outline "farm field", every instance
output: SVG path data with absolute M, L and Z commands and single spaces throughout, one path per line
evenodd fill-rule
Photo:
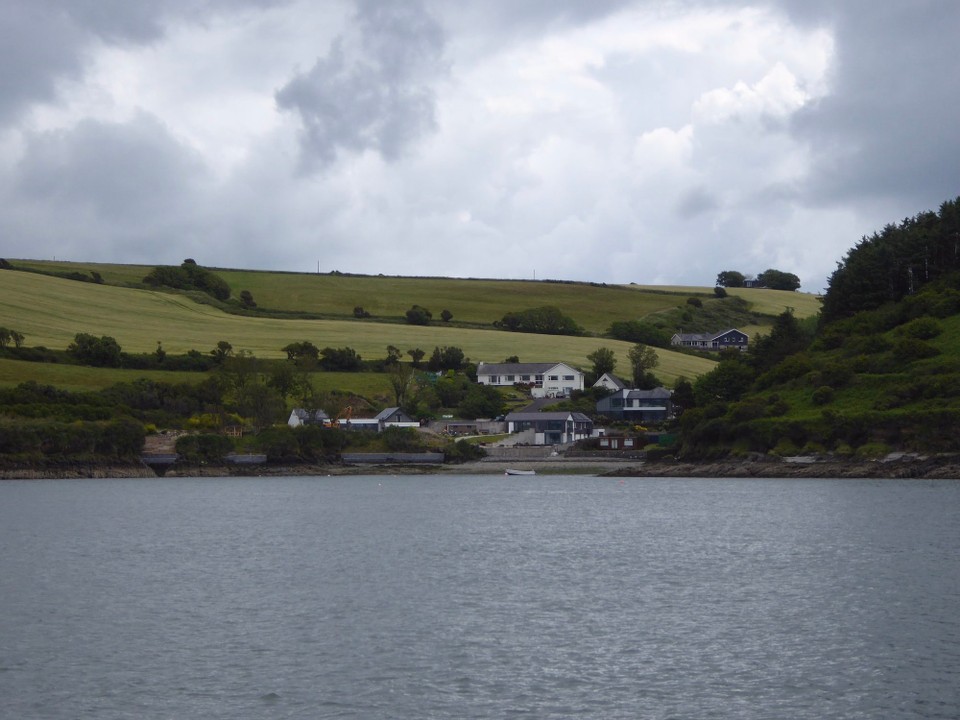
M 388 344 L 402 350 L 421 348 L 429 354 L 435 346 L 458 346 L 473 361 L 499 362 L 512 354 L 527 362 L 560 360 L 583 367 L 589 366 L 586 356 L 601 345 L 615 350 L 619 368 L 628 368 L 627 353 L 631 344 L 603 338 L 538 335 L 435 325 L 425 326 L 350 320 L 287 320 L 231 315 L 209 305 L 195 303 L 184 295 L 78 282 L 30 273 L 4 271 L 0 288 L 0 323 L 24 333 L 27 345 L 61 349 L 69 345 L 77 332 L 113 336 L 127 352 L 151 352 L 160 341 L 167 353 L 182 353 L 192 349 L 206 352 L 225 339 L 237 350 L 247 350 L 262 358 L 285 357 L 281 348 L 292 342 L 308 340 L 319 347 L 352 347 L 366 359 L 385 357 Z M 714 361 L 659 349 L 660 364 L 655 374 L 670 385 L 679 376 L 693 378 L 712 368 Z
M 490 325 L 508 312 L 549 305 L 556 306 L 592 334 L 604 334 L 612 321 L 641 319 L 649 315 L 684 306 L 688 297 L 698 296 L 707 303 L 714 297 L 713 287 L 621 285 L 540 281 L 365 276 L 217 269 L 217 273 L 230 285 L 235 297 L 243 290 L 249 290 L 261 308 L 289 312 L 302 312 L 333 317 L 353 318 L 354 307 L 362 307 L 376 318 L 400 319 L 414 303 L 429 308 L 437 321 L 443 309 L 451 310 L 454 324 Z M 819 312 L 819 301 L 815 295 L 763 289 L 729 289 L 729 293 L 748 300 L 755 312 L 774 316 L 791 306 L 799 319 Z M 17 260 L 15 265 L 49 271 L 99 273 L 108 285 L 137 286 L 150 270 L 151 266 Z

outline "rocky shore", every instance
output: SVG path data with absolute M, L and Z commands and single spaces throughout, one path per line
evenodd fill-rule
M 410 464 L 356 464 L 173 465 L 163 474 L 167 477 L 247 477 L 385 475 L 502 475 L 509 469 L 533 470 L 539 475 L 589 475 L 611 477 L 784 478 L 885 478 L 960 479 L 960 457 L 899 455 L 882 460 L 793 459 L 783 460 L 766 458 L 695 463 L 673 462 L 646 462 L 633 459 L 552 457 L 538 460 L 484 460 L 454 465 Z M 148 478 L 158 477 L 151 468 L 139 463 L 105 465 L 83 464 L 30 468 L 0 468 L 0 479 Z

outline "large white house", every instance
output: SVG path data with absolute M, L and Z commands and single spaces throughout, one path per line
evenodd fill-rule
M 533 398 L 569 396 L 574 390 L 584 390 L 584 373 L 564 363 L 489 363 L 480 362 L 477 368 L 477 380 L 480 384 L 496 386 L 512 386 L 516 384 L 522 384 L 531 386 L 531 394 Z

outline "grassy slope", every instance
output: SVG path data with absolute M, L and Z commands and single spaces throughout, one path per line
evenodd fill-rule
M 352 317 L 354 307 L 361 306 L 376 317 L 401 318 L 414 303 L 427 307 L 438 320 L 442 309 L 450 309 L 455 321 L 488 325 L 508 312 L 547 305 L 557 306 L 590 332 L 602 335 L 613 320 L 632 320 L 686 306 L 687 297 L 699 294 L 705 302 L 711 302 L 714 290 L 709 287 L 680 287 L 600 285 L 506 280 L 472 280 L 448 278 L 415 278 L 267 272 L 243 270 L 217 270 L 218 274 L 230 285 L 235 295 L 248 289 L 261 307 L 287 311 L 301 311 L 331 316 Z M 799 318 L 819 312 L 819 302 L 814 295 L 771 290 L 731 289 L 729 293 L 746 298 L 756 313 L 773 316 L 792 306 Z M 109 285 L 136 285 L 152 268 L 147 266 L 15 260 L 15 265 L 51 271 L 98 271 Z
M 365 358 L 383 357 L 388 343 L 405 350 L 418 347 L 430 352 L 435 345 L 459 346 L 472 361 L 499 361 L 513 354 L 528 362 L 560 360 L 587 367 L 586 355 L 603 345 L 616 351 L 620 369 L 628 367 L 626 354 L 631 344 L 599 338 L 580 338 L 522 334 L 441 326 L 424 327 L 343 320 L 282 320 L 233 316 L 206 305 L 198 304 L 181 295 L 69 281 L 36 274 L 4 271 L 0 285 L 0 324 L 25 333 L 28 345 L 65 348 L 78 332 L 112 336 L 129 352 L 150 352 L 160 340 L 167 352 L 180 353 L 193 349 L 208 351 L 220 340 L 228 340 L 236 350 L 245 349 L 260 357 L 282 357 L 280 348 L 293 341 L 308 340 L 321 347 L 353 347 Z M 660 349 L 661 365 L 656 372 L 668 384 L 681 375 L 692 378 L 710 369 L 714 362 Z M 581 303 L 587 304 L 580 285 Z

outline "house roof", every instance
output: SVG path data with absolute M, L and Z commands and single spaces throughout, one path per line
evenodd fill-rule
M 400 409 L 398 406 L 385 409 L 376 415 L 373 419 L 386 421 L 392 418 L 396 415 L 407 417 Z
M 628 387 L 625 381 L 611 373 L 605 373 L 594 383 L 593 387 L 597 387 L 604 383 L 603 382 L 604 378 L 608 379 L 610 383 L 614 385 L 619 389 L 624 389 Z
M 561 366 L 568 367 L 571 371 L 579 373 L 580 371 L 564 363 L 485 363 L 481 362 L 477 368 L 477 374 L 492 375 L 544 374 L 556 367 Z
M 291 414 L 296 416 L 302 421 L 312 420 L 321 421 L 329 419 L 328 415 L 321 409 L 312 412 L 301 408 L 296 408 L 292 410 Z
M 548 421 L 553 420 L 572 420 L 576 422 L 593 422 L 588 416 L 579 412 L 571 412 L 555 411 L 553 412 L 517 412 L 508 414 L 505 419 L 507 422 L 530 421 L 544 420 Z
M 725 335 L 732 332 L 737 332 L 742 334 L 746 337 L 750 337 L 745 333 L 735 328 L 730 328 L 714 333 L 677 333 L 673 336 L 688 341 L 712 341 Z

